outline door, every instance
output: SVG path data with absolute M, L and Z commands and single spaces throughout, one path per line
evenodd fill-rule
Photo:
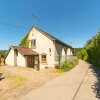
M 27 59 L 27 66 L 31 68 L 34 68 L 34 56 L 28 56 Z

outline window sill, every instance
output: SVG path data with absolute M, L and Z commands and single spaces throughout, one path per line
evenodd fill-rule
M 47 62 L 41 62 L 41 64 L 47 64 Z

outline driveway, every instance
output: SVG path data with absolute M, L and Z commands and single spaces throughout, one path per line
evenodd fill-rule
M 97 72 L 92 65 L 84 61 L 80 60 L 79 65 L 78 65 L 70 71 L 68 72 L 67 72 L 61 76 L 58 77 L 53 79 L 45 84 L 46 85 L 42 86 L 38 89 L 32 91 L 27 94 L 20 97 L 19 100 L 99 100 L 98 85 L 95 83 L 99 83 L 98 80 L 98 74 Z

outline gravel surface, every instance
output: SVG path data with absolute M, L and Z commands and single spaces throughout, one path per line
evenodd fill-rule
M 49 80 L 55 77 L 60 75 L 62 73 L 58 73 L 54 70 L 56 69 L 48 69 L 40 71 L 37 71 L 33 69 L 29 68 L 24 68 L 16 66 L 17 67 L 7 66 L 0 66 L 0 73 L 2 73 L 4 78 L 5 79 L 0 80 L 0 100 L 15 100 L 21 95 L 28 93 L 28 92 L 33 90 L 37 88 L 38 88 Z
M 99 85 L 94 83 L 99 83 L 98 80 L 96 69 L 94 72 L 94 67 L 90 64 L 87 62 L 80 60 L 79 65 L 78 65 L 74 68 L 68 72 L 67 72 L 59 77 L 56 78 L 48 82 L 44 85 L 38 89 L 37 89 L 33 91 L 32 91 L 26 95 L 21 96 L 19 99 L 20 100 L 99 100 L 98 96 L 97 98 L 98 93 L 96 89 L 100 87 L 97 86 Z M 100 68 L 99 71 L 100 73 Z

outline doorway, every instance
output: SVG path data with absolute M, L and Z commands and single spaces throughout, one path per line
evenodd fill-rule
M 34 68 L 34 56 L 28 56 L 27 59 L 27 67 Z

